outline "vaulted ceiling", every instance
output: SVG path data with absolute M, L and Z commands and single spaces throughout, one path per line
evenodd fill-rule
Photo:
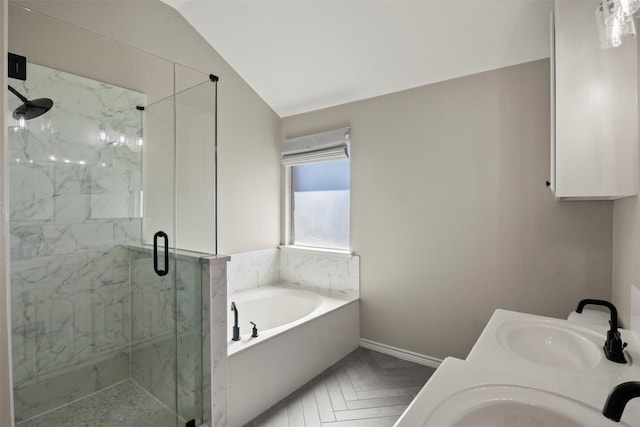
M 550 0 L 214 0 L 162 0 L 177 10 L 229 63 L 266 102 L 282 117 L 381 95 L 475 73 L 549 57 L 549 14 L 554 3 Z

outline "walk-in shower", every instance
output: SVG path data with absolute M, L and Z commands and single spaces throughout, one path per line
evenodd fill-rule
M 131 425 L 168 426 L 198 425 L 207 420 L 207 369 L 203 356 L 203 303 L 203 258 L 216 252 L 215 223 L 215 171 L 217 78 L 159 58 L 10 3 L 9 14 L 9 50 L 27 57 L 26 80 L 9 78 L 7 120 L 9 124 L 7 145 L 10 225 L 10 277 L 14 403 L 15 420 L 18 427 Z

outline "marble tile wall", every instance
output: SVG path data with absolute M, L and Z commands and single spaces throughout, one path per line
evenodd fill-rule
M 229 263 L 227 275 L 229 295 L 262 286 L 284 282 L 311 289 L 359 296 L 359 256 L 308 250 L 301 250 L 284 247 L 241 253 L 233 254 Z
M 211 404 L 204 404 L 204 421 L 208 426 L 223 427 L 228 427 L 227 382 L 227 288 L 227 268 L 230 257 L 216 256 L 206 260 L 203 278 L 203 301 L 208 301 L 203 312 L 203 360 L 208 361 L 203 368 L 204 378 L 203 391 L 204 401 Z
M 211 296 L 213 288 L 208 285 L 212 283 L 210 269 L 203 261 L 202 278 L 202 298 L 203 304 L 201 332 L 202 330 L 202 361 L 212 361 L 211 326 L 212 319 L 211 312 Z M 211 421 L 212 413 L 212 363 L 203 363 L 202 370 L 203 381 L 202 385 L 203 413 L 203 423 L 209 426 L 213 425 Z M 225 280 L 226 278 L 226 262 L 225 264 Z M 225 281 L 225 297 L 226 295 L 226 279 Z
M 176 309 L 173 282 L 173 274 L 161 277 L 156 275 L 153 268 L 153 251 L 148 248 L 130 248 L 129 259 L 131 274 L 131 378 L 172 410 L 176 410 L 175 370 L 176 356 L 176 348 L 174 343 L 175 319 Z M 176 271 L 175 262 L 171 261 L 169 267 L 170 272 Z
M 228 265 L 227 279 L 228 281 L 228 291 L 229 295 L 239 292 L 267 285 L 278 283 L 280 280 L 280 250 L 276 248 L 271 249 L 233 254 Z
M 305 288 L 344 294 L 359 296 L 359 256 L 353 255 L 334 254 L 310 251 L 302 251 L 295 249 L 282 248 L 280 256 L 281 262 L 280 272 L 282 281 Z
M 227 257 L 218 257 L 180 250 L 170 264 L 170 274 L 159 279 L 153 271 L 152 249 L 148 247 L 130 247 L 129 256 L 131 268 L 131 327 L 132 333 L 131 378 L 168 407 L 178 413 L 185 420 L 195 419 L 199 425 L 204 416 L 211 418 L 212 414 L 209 397 L 205 398 L 205 393 L 220 400 L 218 386 L 226 388 L 226 367 L 221 384 L 220 363 L 220 353 L 226 355 L 226 276 L 210 265 L 215 265 L 225 273 Z M 224 352 L 211 350 L 211 340 L 220 346 L 218 328 L 224 332 Z M 214 328 L 210 330 L 210 301 L 214 301 Z M 212 389 L 210 380 L 212 372 L 216 373 L 216 383 Z M 175 328 L 177 328 L 177 340 L 173 341 Z M 219 415 L 220 411 L 217 407 L 213 413 Z M 176 282 L 174 295 L 174 276 Z M 219 289 L 224 289 L 222 296 Z M 219 303 L 224 297 L 224 304 Z M 212 359 L 213 369 L 209 363 Z
M 128 250 L 123 246 L 140 240 L 141 218 L 140 193 L 142 189 L 141 134 L 141 115 L 134 106 L 146 103 L 142 94 L 33 64 L 28 64 L 28 81 L 9 80 L 12 86 L 30 99 L 44 97 L 52 98 L 55 106 L 43 116 L 26 122 L 22 129 L 17 121 L 10 125 L 7 152 L 9 163 L 9 186 L 13 375 L 16 404 L 16 420 L 21 420 L 79 398 L 129 377 L 130 313 Z M 13 111 L 21 102 L 11 94 L 8 108 Z

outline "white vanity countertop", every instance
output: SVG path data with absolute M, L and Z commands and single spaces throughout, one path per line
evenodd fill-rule
M 620 423 L 616 423 L 607 419 L 599 413 L 604 402 L 592 396 L 582 399 L 566 399 L 561 396 L 555 397 L 554 387 L 544 380 L 538 380 L 527 376 L 505 371 L 496 367 L 489 367 L 449 357 L 445 359 L 438 369 L 419 393 L 394 427 L 445 427 L 449 426 L 440 419 L 436 420 L 438 411 L 446 408 L 448 400 L 462 395 L 467 400 L 465 394 L 471 395 L 475 392 L 482 392 L 487 389 L 500 387 L 526 390 L 532 388 L 551 393 L 547 396 L 548 401 L 567 401 L 577 406 L 583 406 L 591 411 L 591 419 L 581 425 L 592 427 L 626 427 L 638 425 L 638 418 L 634 418 L 634 414 L 626 411 Z M 488 425 L 479 420 L 470 424 L 478 427 L 484 427 Z M 558 425 L 540 424 L 550 427 L 561 427 Z M 469 425 L 468 421 L 462 425 Z
M 620 329 L 622 340 L 628 343 L 625 354 L 628 364 L 619 364 L 606 359 L 602 348 L 606 337 L 607 328 L 578 324 L 564 320 L 498 309 L 493 315 L 465 361 L 449 358 L 444 361 L 399 420 L 395 427 L 413 427 L 433 425 L 423 423 L 430 413 L 446 402 L 448 396 L 454 396 L 461 391 L 485 385 L 516 385 L 520 387 L 530 387 L 563 396 L 601 410 L 611 389 L 618 384 L 629 381 L 640 381 L 640 345 L 629 330 Z M 622 423 L 611 422 L 603 416 L 597 416 L 595 422 L 613 426 L 631 425 L 640 427 L 640 398 L 630 400 L 623 414 Z M 572 349 L 584 349 L 583 353 Z
M 467 357 L 466 361 L 500 367 L 515 372 L 532 372 L 537 376 L 554 380 L 560 375 L 567 381 L 576 381 L 580 383 L 591 378 L 602 381 L 607 384 L 611 381 L 629 381 L 635 378 L 640 381 L 640 347 L 629 330 L 619 329 L 622 339 L 629 344 L 624 352 L 628 363 L 624 364 L 612 362 L 606 359 L 603 348 L 608 328 L 574 323 L 567 320 L 497 309 L 494 313 Z M 579 354 L 575 354 L 575 360 L 563 362 L 562 361 L 546 363 L 539 361 L 535 354 L 521 355 L 510 348 L 507 333 L 520 328 L 527 328 L 543 332 L 547 327 L 550 332 L 556 331 L 592 349 L 596 359 L 592 356 L 587 360 Z M 547 341 L 538 343 L 550 353 L 554 347 L 563 344 L 554 341 L 555 337 L 550 333 L 541 332 L 539 338 Z M 560 347 L 557 352 L 571 353 L 571 349 Z M 540 355 L 548 360 L 549 356 Z M 584 364 L 582 368 L 574 366 Z

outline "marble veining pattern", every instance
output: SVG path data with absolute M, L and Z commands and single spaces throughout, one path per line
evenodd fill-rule
M 177 412 L 183 419 L 207 420 L 213 416 L 222 419 L 226 419 L 226 264 L 228 257 L 208 257 L 179 254 L 170 265 L 170 271 L 177 271 L 175 276 L 169 275 L 159 278 L 152 272 L 152 251 L 146 247 L 129 249 L 131 272 L 132 312 L 132 336 L 131 377 L 146 390 L 170 409 L 175 410 L 177 403 Z M 174 300 L 173 277 L 175 277 L 175 296 Z M 174 342 L 174 330 L 178 332 Z M 175 385 L 177 381 L 177 396 Z M 213 401 L 213 406 L 207 403 Z M 212 377 L 215 382 L 211 385 Z
M 211 279 L 210 268 L 208 268 L 208 264 L 203 261 L 201 294 L 203 303 L 202 310 L 202 324 L 201 328 L 202 334 L 202 361 L 211 361 L 211 303 Z M 211 418 L 212 410 L 212 395 L 211 391 L 212 387 L 212 363 L 208 363 L 204 362 L 202 368 L 202 388 L 203 414 L 203 423 L 209 426 L 212 426 Z
M 145 95 L 135 92 L 34 64 L 28 64 L 29 79 L 25 82 L 11 79 L 11 85 L 30 99 L 44 97 L 52 98 L 55 106 L 45 115 L 27 122 L 23 129 L 18 122 L 10 123 L 8 132 L 10 241 L 12 313 L 12 344 L 17 422 L 122 381 L 129 376 L 130 314 L 130 293 L 128 256 L 124 245 L 140 241 L 141 211 L 140 201 L 142 186 L 141 114 L 134 106 L 146 104 Z M 21 101 L 10 95 L 8 109 L 13 110 Z
M 20 413 L 24 420 L 42 414 L 44 410 L 49 410 L 68 403 L 129 378 L 129 354 L 124 352 L 115 355 L 111 355 L 103 360 L 95 360 L 82 366 L 60 372 L 56 375 L 16 389 L 14 393 L 14 408 L 16 413 Z M 49 424 L 53 427 L 57 424 Z
M 151 249 L 139 250 L 129 250 L 129 260 L 131 276 L 131 378 L 172 410 L 176 410 L 175 370 L 176 358 L 176 349 L 174 344 L 175 320 L 175 304 L 173 278 L 171 274 L 161 277 L 156 276 L 153 270 L 153 253 Z M 175 265 L 172 261 L 169 267 L 170 271 L 175 271 Z
M 274 284 L 280 282 L 280 250 L 276 248 L 271 249 L 233 254 L 228 266 L 228 293 L 232 294 L 255 288 Z
M 308 252 L 309 253 L 283 248 L 280 255 L 281 263 L 281 281 L 309 289 L 326 291 L 343 294 L 359 296 L 359 256 L 355 255 L 348 256 Z
M 228 258 L 218 256 L 218 259 L 210 261 L 209 276 L 209 285 L 210 305 L 208 310 L 210 314 L 209 331 L 210 342 L 209 347 L 210 357 L 206 359 L 211 361 L 210 368 L 211 372 L 208 384 L 205 379 L 206 389 L 210 397 L 210 409 L 205 409 L 205 412 L 210 412 L 209 425 L 220 427 L 227 427 L 228 423 L 227 396 L 227 315 L 227 274 Z

